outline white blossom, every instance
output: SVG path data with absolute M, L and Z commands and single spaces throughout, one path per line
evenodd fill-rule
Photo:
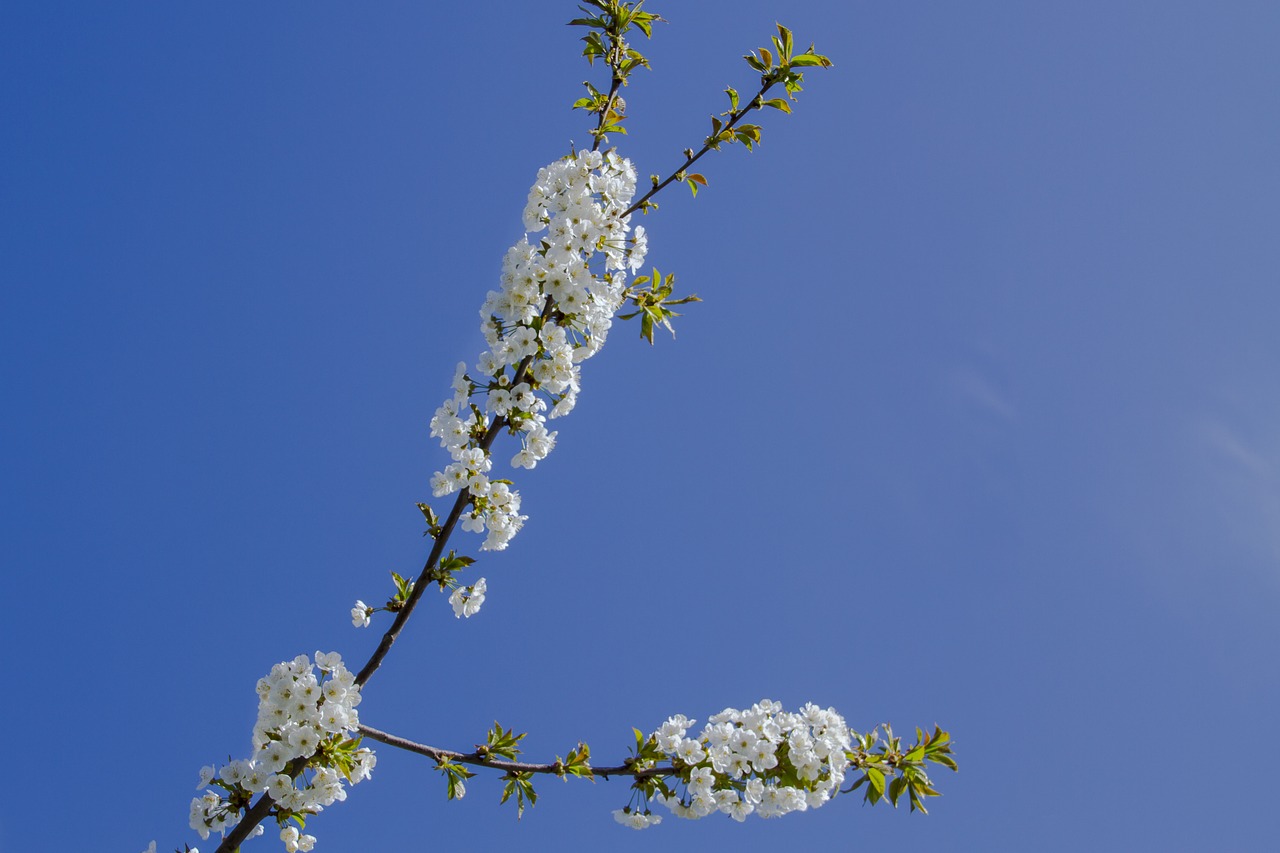
M 354 627 L 367 627 L 371 622 L 370 618 L 372 611 L 363 601 L 357 600 L 351 611 L 351 618 Z

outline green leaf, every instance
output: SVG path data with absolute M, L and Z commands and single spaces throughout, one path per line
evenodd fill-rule
M 810 53 L 805 53 L 793 57 L 789 64 L 793 67 L 832 67 L 833 64 L 827 57 Z
M 940 793 L 926 784 L 922 783 L 913 783 L 911 787 L 919 793 L 928 796 L 940 796 Z
M 537 796 L 531 781 L 532 772 L 523 772 L 509 771 L 503 778 L 505 782 L 503 794 L 500 802 L 505 804 L 513 792 L 517 796 L 517 817 L 521 819 L 525 806 L 525 800 L 528 799 L 530 807 L 536 804 Z
M 439 571 L 446 574 L 450 574 L 465 568 L 473 564 L 476 559 L 469 557 L 456 555 L 452 549 L 448 556 L 439 561 Z
M 575 748 L 569 752 L 567 759 L 562 761 L 557 757 L 557 763 L 560 767 L 560 774 L 562 778 L 572 775 L 582 778 L 594 779 L 594 775 L 589 763 L 590 750 L 586 743 L 579 742 Z
M 464 781 L 475 776 L 475 774 L 462 765 L 457 764 L 446 758 L 439 758 L 437 762 L 437 770 L 445 774 L 447 785 L 447 799 L 451 800 L 461 798 L 465 793 Z
M 866 798 L 873 804 L 883 797 L 885 790 L 885 781 L 883 773 L 879 770 L 875 768 L 867 768 L 866 773 L 869 786 Z
M 793 37 L 791 31 L 780 24 L 776 24 L 782 43 L 782 51 L 784 61 L 790 59 L 793 49 Z
M 778 98 L 770 99 L 762 102 L 762 106 L 766 106 L 775 108 L 789 114 L 791 113 L 791 107 L 786 99 Z

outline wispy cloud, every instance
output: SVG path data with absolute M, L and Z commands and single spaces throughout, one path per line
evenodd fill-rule
M 1000 391 L 994 383 L 982 374 L 970 367 L 958 367 L 952 371 L 949 382 L 951 390 L 961 399 L 972 406 L 1006 421 L 1016 421 L 1019 411 L 1009 397 Z
M 1260 437 L 1242 424 L 1228 423 L 1224 418 L 1203 418 L 1196 424 L 1194 432 L 1209 479 L 1212 495 L 1236 544 L 1258 551 L 1280 571 L 1280 425 L 1273 421 L 1267 424 L 1266 437 Z
M 1233 428 L 1219 421 L 1204 421 L 1199 426 L 1200 438 L 1212 453 L 1216 454 L 1220 462 L 1233 464 L 1239 471 L 1257 479 L 1274 479 L 1276 464 L 1262 449 L 1252 444 Z

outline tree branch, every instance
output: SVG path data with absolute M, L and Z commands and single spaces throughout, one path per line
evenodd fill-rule
M 612 77 L 610 90 L 604 107 L 600 113 L 600 118 L 597 127 L 597 132 L 593 134 L 594 139 L 591 151 L 597 151 L 604 138 L 604 134 L 599 131 L 605 126 L 606 119 L 612 109 L 617 97 L 617 92 L 623 83 L 623 79 L 617 75 L 617 71 L 615 70 Z
M 358 729 L 363 736 L 381 743 L 425 756 L 438 761 L 445 759 L 455 762 L 506 771 L 563 776 L 567 775 L 562 763 L 545 764 L 521 762 L 493 758 L 480 752 L 463 753 L 418 743 L 362 724 Z M 628 763 L 615 766 L 589 768 L 593 777 L 627 776 L 634 778 L 673 775 L 678 771 L 672 765 L 638 769 Z
M 646 207 L 648 200 L 676 179 L 712 148 L 708 141 L 698 152 L 689 156 L 683 164 L 670 174 L 667 178 L 656 184 L 643 196 L 629 207 L 622 215 L 623 217 Z M 729 120 L 721 130 L 730 130 L 749 112 L 757 108 L 766 93 L 777 83 L 773 79 L 764 84 L 758 92 L 742 107 L 731 115 Z
M 374 652 L 356 677 L 355 683 L 362 688 L 381 665 L 427 587 L 432 581 L 432 570 L 439 560 L 459 518 L 471 499 L 470 491 L 464 488 L 459 494 L 454 505 L 436 537 L 435 542 L 408 598 L 397 613 L 396 618 L 384 634 Z M 490 425 L 478 446 L 487 453 L 502 428 L 508 425 L 508 419 L 498 415 Z M 511 388 L 525 380 L 534 356 L 527 356 L 518 365 L 511 380 Z M 548 296 L 542 312 L 545 321 L 555 302 Z

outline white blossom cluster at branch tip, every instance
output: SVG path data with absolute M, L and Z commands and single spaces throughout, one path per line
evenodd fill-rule
M 458 588 L 450 595 L 448 600 L 452 607 L 456 618 L 465 617 L 469 618 L 479 611 L 485 599 L 485 594 L 487 587 L 486 579 L 481 577 L 472 585 Z
M 259 711 L 253 734 L 254 754 L 248 759 L 235 760 L 220 769 L 208 765 L 200 770 L 198 790 L 211 789 L 191 802 L 190 825 L 206 840 L 211 832 L 224 832 L 236 825 L 252 796 L 266 792 L 270 795 L 277 818 L 282 822 L 290 816 L 314 814 L 347 796 L 343 781 L 355 784 L 369 777 L 377 760 L 371 750 L 358 747 L 358 740 L 350 737 L 359 726 L 357 707 L 362 695 L 353 675 L 344 665 L 339 654 L 316 652 L 313 663 L 306 655 L 274 665 L 270 673 L 258 681 Z M 316 839 L 289 826 L 279 835 L 287 853 L 311 851 Z M 307 765 L 295 778 L 288 772 L 294 759 L 305 759 Z M 254 834 L 261 834 L 264 828 L 258 824 Z
M 532 469 L 554 449 L 557 433 L 546 428 L 546 420 L 571 412 L 580 388 L 580 363 L 599 351 L 625 295 L 626 271 L 639 268 L 647 251 L 647 238 L 640 226 L 630 238 L 626 210 L 635 193 L 636 173 L 631 163 L 611 152 L 581 151 L 540 169 L 523 215 L 526 233 L 504 257 L 500 291 L 490 291 L 481 310 L 483 332 L 489 349 L 480 355 L 472 374 L 464 362 L 458 365 L 452 386 L 454 393 L 431 418 L 431 432 L 451 454 L 453 462 L 431 477 L 432 492 L 437 498 L 466 488 L 471 502 L 460 523 L 465 531 L 487 534 L 481 550 L 503 550 L 528 518 L 520 513 L 520 496 L 505 480 L 489 478 L 493 460 L 481 443 L 494 418 L 520 440 L 521 448 L 510 460 L 511 467 Z M 531 244 L 528 236 L 546 231 Z
M 823 805 L 838 791 L 850 764 L 846 751 L 851 747 L 851 736 L 843 718 L 832 709 L 824 710 L 810 703 L 795 712 L 784 712 L 778 702 L 763 700 L 744 711 L 729 709 L 713 716 L 697 737 L 686 736 L 694 721 L 676 714 L 651 735 L 661 753 L 682 769 L 683 794 L 659 792 L 653 797 L 681 818 L 699 818 L 720 811 L 741 822 L 753 813 L 766 819 Z M 614 813 L 618 821 L 640 829 L 657 822 L 646 814 L 637 819 L 635 810 L 629 809 Z

